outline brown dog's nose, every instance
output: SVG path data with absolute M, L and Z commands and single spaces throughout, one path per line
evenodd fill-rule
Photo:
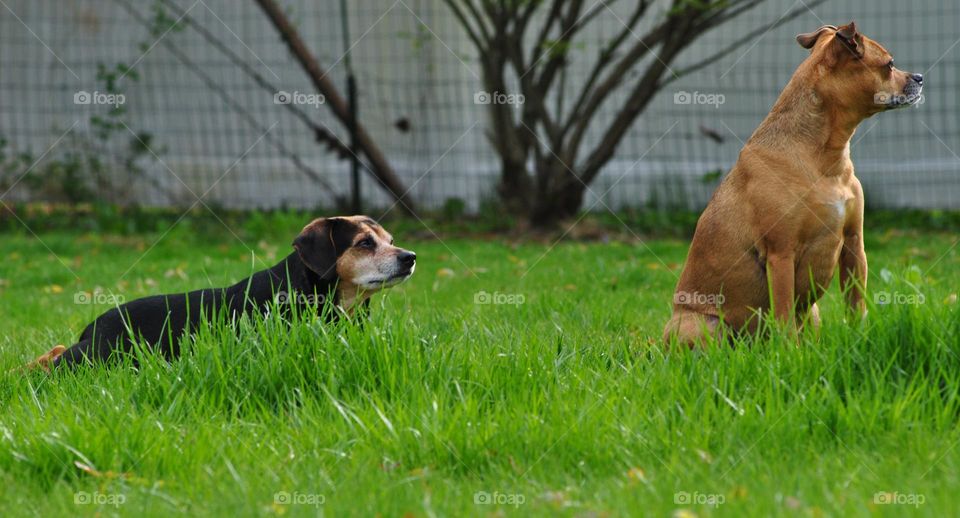
M 403 266 L 408 267 L 413 266 L 415 262 L 416 258 L 416 253 L 409 251 L 402 251 L 397 257 L 398 262 Z
M 921 85 L 922 85 L 923 81 L 923 74 L 917 73 L 911 74 L 911 78 L 917 83 Z

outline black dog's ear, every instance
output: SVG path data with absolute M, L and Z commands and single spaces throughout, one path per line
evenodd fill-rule
M 338 253 L 337 244 L 335 239 L 335 233 L 342 222 L 336 218 L 316 219 L 306 226 L 293 242 L 293 246 L 297 251 L 302 262 L 311 270 L 325 280 L 333 280 L 337 277 L 336 264 Z
M 832 25 L 824 25 L 815 31 L 808 33 L 804 33 L 797 35 L 796 40 L 803 48 L 808 49 L 813 48 L 820 36 L 828 30 L 837 30 L 837 27 Z

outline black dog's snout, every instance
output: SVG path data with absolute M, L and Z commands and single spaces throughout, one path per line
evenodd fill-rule
M 403 266 L 408 267 L 413 266 L 416 260 L 416 253 L 408 251 L 405 251 L 400 253 L 397 257 L 398 262 Z
M 922 85 L 923 81 L 923 74 L 917 73 L 911 74 L 911 78 L 918 84 Z

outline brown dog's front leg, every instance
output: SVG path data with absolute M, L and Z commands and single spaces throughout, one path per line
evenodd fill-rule
M 788 325 L 794 323 L 795 266 L 793 253 L 769 253 L 767 260 L 767 273 L 772 293 L 772 309 L 777 320 Z
M 864 246 L 860 232 L 854 231 L 845 234 L 840 259 L 840 286 L 845 295 L 849 310 L 862 317 L 866 312 L 865 298 L 867 279 L 867 261 Z
M 843 235 L 843 243 L 840 255 L 840 286 L 845 295 L 849 310 L 862 318 L 866 315 L 865 297 L 867 282 L 867 262 L 863 240 L 863 216 L 864 206 L 862 189 L 857 181 L 854 186 L 854 198 L 855 208 L 851 211 L 849 219 L 844 226 Z

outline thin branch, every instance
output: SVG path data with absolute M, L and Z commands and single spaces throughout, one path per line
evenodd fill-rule
M 634 29 L 651 4 L 648 0 L 641 0 L 625 25 L 624 29 L 602 50 L 592 71 L 588 74 L 588 78 L 569 113 L 569 117 L 563 126 L 562 133 L 566 134 L 573 125 L 582 109 L 584 103 L 590 94 L 594 86 L 601 76 L 604 69 L 613 62 L 613 57 L 628 35 L 632 35 Z
M 636 118 L 653 98 L 662 75 L 669 69 L 668 65 L 683 49 L 693 41 L 692 34 L 696 34 L 695 17 L 671 17 L 668 21 L 669 36 L 665 39 L 658 59 L 651 62 L 644 75 L 632 90 L 626 101 L 601 138 L 598 145 L 588 157 L 581 169 L 581 180 L 588 184 L 599 172 L 602 167 L 612 156 L 617 146 Z M 572 141 L 569 145 L 575 145 Z
M 529 60 L 530 66 L 534 66 L 543 55 L 541 51 L 545 43 L 550 30 L 556 21 L 560 19 L 564 0 L 553 0 L 551 7 L 544 21 L 540 31 L 531 50 L 531 54 Z
M 315 88 L 325 96 L 326 103 L 335 115 L 345 126 L 349 126 L 350 116 L 349 106 L 310 51 L 280 6 L 273 0 L 255 0 L 287 45 L 288 49 L 311 80 Z M 412 211 L 415 206 L 408 191 L 366 129 L 357 121 L 355 128 L 358 145 L 368 158 L 371 166 L 369 170 L 384 188 L 399 201 L 404 209 Z
M 292 161 L 298 170 L 330 192 L 335 201 L 342 203 L 344 199 L 323 176 L 308 166 L 300 156 L 291 150 L 278 138 L 269 132 L 267 127 L 263 125 L 238 101 L 231 96 L 222 85 L 213 80 L 202 68 L 194 62 L 169 39 L 161 39 L 161 44 L 182 64 L 202 81 L 210 91 L 216 95 L 229 107 L 238 114 L 252 127 L 260 133 L 265 135 L 264 139 L 282 154 Z M 150 28 L 150 22 L 134 9 L 127 0 L 113 0 L 124 8 L 131 17 L 145 27 Z M 330 136 L 329 140 L 322 141 L 342 158 L 349 156 L 349 149 L 344 148 L 336 139 Z M 191 19 L 187 23 L 196 28 L 195 22 Z M 180 20 L 187 21 L 187 16 L 183 15 Z
M 671 36 L 671 23 L 673 19 L 668 19 L 642 37 L 634 47 L 622 58 L 618 62 L 602 81 L 593 88 L 582 107 L 575 116 L 571 116 L 571 121 L 574 125 L 567 143 L 575 150 L 578 148 L 588 128 L 591 121 L 611 92 L 621 85 L 624 78 L 631 68 L 655 46 L 665 39 Z M 662 56 L 658 55 L 649 67 L 665 67 Z
M 486 41 L 486 34 L 482 35 L 474 30 L 466 17 L 466 15 L 457 4 L 457 0 L 443 0 L 444 2 L 451 10 L 461 26 L 465 31 L 471 40 L 478 49 L 482 49 Z M 477 25 L 478 24 L 481 31 L 485 29 L 482 24 L 482 20 L 476 20 Z
M 786 23 L 807 12 L 809 8 L 823 3 L 827 0 L 811 0 L 806 6 L 798 8 L 792 11 L 775 21 L 761 26 L 738 39 L 728 46 L 704 59 L 680 70 L 673 76 L 661 82 L 661 86 L 668 84 L 683 76 L 688 75 L 709 65 L 728 55 L 740 47 L 767 32 Z
M 466 7 L 471 14 L 474 20 L 478 23 L 478 27 L 484 40 L 490 41 L 490 32 L 487 28 L 483 16 L 474 4 L 472 0 L 463 0 Z
M 556 41 L 548 51 L 550 55 L 542 71 L 537 78 L 537 89 L 541 92 L 547 92 L 552 84 L 559 69 L 563 67 L 567 62 L 567 54 L 569 50 L 569 44 L 574 34 L 573 28 L 579 18 L 580 13 L 583 6 L 583 0 L 571 0 L 571 5 L 560 26 L 562 32 Z M 562 45 L 560 52 L 552 52 L 553 48 L 558 45 Z M 529 67 L 534 68 L 537 63 L 532 63 Z

